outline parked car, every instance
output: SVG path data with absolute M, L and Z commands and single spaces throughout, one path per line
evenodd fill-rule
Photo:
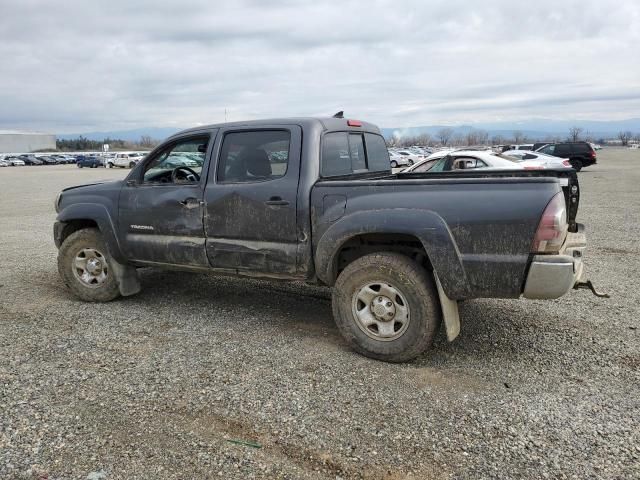
M 503 150 L 505 151 L 518 150 L 533 150 L 533 148 L 534 144 L 518 144 L 514 145 L 509 145 L 509 146 L 508 150 Z
M 503 153 L 502 155 L 510 157 L 532 166 L 539 164 L 540 168 L 572 168 L 569 159 L 556 157 L 539 152 L 523 150 L 510 150 Z
M 9 156 L 4 159 L 10 166 L 26 166 L 25 162 L 16 156 Z
M 51 156 L 45 155 L 40 155 L 36 157 L 36 158 L 41 161 L 46 165 L 56 165 L 60 163 L 58 160 Z
M 59 163 L 64 164 L 76 163 L 76 159 L 74 156 L 62 154 L 57 154 L 52 156 L 57 159 Z
M 8 162 L 4 160 L 4 158 L 0 159 L 0 167 L 8 167 L 10 166 Z
M 81 300 L 102 302 L 137 293 L 141 288 L 136 267 L 149 266 L 306 282 L 333 287 L 333 314 L 339 330 L 354 349 L 369 357 L 395 362 L 410 360 L 431 346 L 442 319 L 449 340 L 454 340 L 460 329 L 458 301 L 475 297 L 556 299 L 581 284 L 586 236 L 576 220 L 580 194 L 575 170 L 469 170 L 456 173 L 392 174 L 385 141 L 377 127 L 366 122 L 338 118 L 266 120 L 204 126 L 180 132 L 157 147 L 123 180 L 65 188 L 54 201 L 57 216 L 53 231 L 58 253 L 58 270 L 65 285 Z M 199 153 L 201 167 L 166 167 L 173 153 Z
M 581 141 L 579 142 L 550 143 L 537 150 L 542 153 L 562 158 L 568 158 L 573 168 L 577 171 L 581 171 L 582 168 L 591 166 L 597 163 L 596 153 L 589 143 Z
M 591 147 L 595 150 L 600 150 L 602 149 L 602 145 L 590 142 Z
M 109 168 L 117 167 L 126 168 L 133 168 L 144 156 L 144 154 L 137 152 L 120 152 L 116 153 L 115 157 L 107 161 L 106 166 Z
M 25 165 L 30 166 L 39 166 L 44 164 L 45 163 L 35 157 L 35 155 L 22 154 L 17 157 L 23 161 Z
M 395 168 L 409 166 L 414 164 L 413 159 L 407 155 L 401 155 L 397 152 L 391 150 L 389 153 L 390 160 L 390 164 L 391 168 Z M 349 152 L 344 152 L 347 153 Z
M 86 156 L 85 154 L 80 156 L 76 157 L 76 165 L 80 168 L 88 167 L 89 168 L 95 168 L 103 166 L 102 160 L 98 157 Z
M 468 150 L 454 150 L 437 152 L 401 172 L 406 173 L 442 172 L 455 171 L 459 172 L 476 169 L 489 170 L 522 170 L 526 167 L 520 162 L 515 161 L 513 158 L 505 157 L 500 154 L 486 151 Z

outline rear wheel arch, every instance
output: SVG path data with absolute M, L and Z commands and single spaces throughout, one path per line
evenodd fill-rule
M 368 253 L 387 251 L 401 253 L 416 261 L 428 271 L 436 271 L 445 293 L 452 299 L 473 298 L 472 292 L 457 245 L 444 219 L 434 212 L 426 210 L 402 208 L 361 211 L 345 216 L 331 225 L 319 239 L 314 252 L 314 260 L 316 275 L 324 283 L 330 286 L 334 285 L 339 272 L 351 262 Z M 345 247 L 355 251 L 345 252 Z M 356 244 L 362 248 L 358 251 Z
M 403 255 L 411 259 L 428 271 L 433 271 L 433 266 L 428 254 L 419 238 L 414 235 L 398 233 L 374 233 L 355 234 L 346 239 L 336 250 L 331 268 L 332 272 L 331 278 L 334 282 L 340 273 L 352 262 L 362 257 L 373 253 L 384 252 L 389 252 Z

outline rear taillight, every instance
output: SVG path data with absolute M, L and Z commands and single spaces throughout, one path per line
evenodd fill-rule
M 568 159 L 564 159 L 562 162 L 562 164 L 566 167 L 572 167 L 572 166 Z
M 566 237 L 568 229 L 567 218 L 564 195 L 561 192 L 554 196 L 545 209 L 536 231 L 531 251 L 534 253 L 557 253 L 562 246 Z
M 591 157 L 595 157 L 594 158 L 596 157 L 596 152 L 593 150 L 591 150 L 590 153 Z

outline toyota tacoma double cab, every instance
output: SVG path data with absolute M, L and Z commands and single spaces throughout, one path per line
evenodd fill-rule
M 583 227 L 576 222 L 580 191 L 574 169 L 391 173 L 388 150 L 378 128 L 370 123 L 342 118 L 293 118 L 220 124 L 195 128 L 173 135 L 147 155 L 123 180 L 66 188 L 56 197 L 54 234 L 60 276 L 72 292 L 83 301 L 104 302 L 141 291 L 137 268 L 152 267 L 308 282 L 333 287 L 332 310 L 339 331 L 356 351 L 377 359 L 394 362 L 409 361 L 429 348 L 442 321 L 450 342 L 460 333 L 459 301 L 481 297 L 554 299 L 581 285 L 586 242 Z

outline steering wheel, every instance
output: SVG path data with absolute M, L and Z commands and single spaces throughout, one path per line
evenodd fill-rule
M 196 182 L 200 180 L 200 176 L 192 169 L 186 166 L 179 166 L 174 169 L 171 174 L 171 181 L 174 183 L 180 183 L 176 180 L 178 180 L 178 176 L 177 176 L 179 171 L 184 170 L 186 171 L 193 176 L 194 180 L 191 180 L 187 175 L 186 179 L 190 181 L 196 181 Z

